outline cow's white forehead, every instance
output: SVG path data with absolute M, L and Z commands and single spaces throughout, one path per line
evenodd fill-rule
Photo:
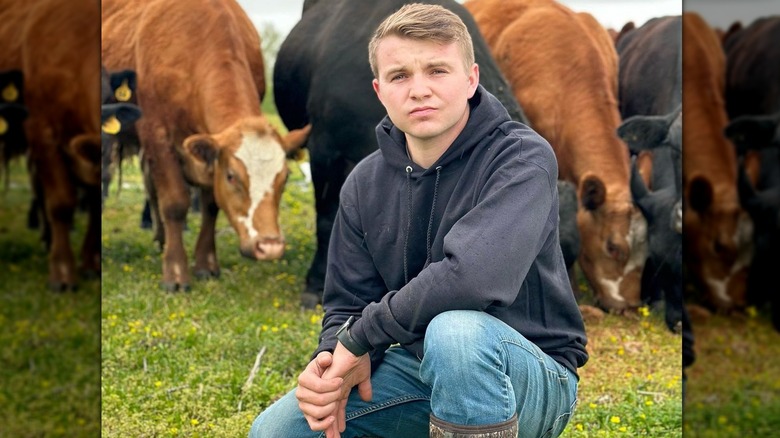
M 236 158 L 242 161 L 246 169 L 249 180 L 248 185 L 250 197 L 250 205 L 246 215 L 238 218 L 239 222 L 244 223 L 250 238 L 257 237 L 258 231 L 253 227 L 252 218 L 261 201 L 273 188 L 273 182 L 277 174 L 283 169 L 286 156 L 278 142 L 271 136 L 260 137 L 255 132 L 243 133 L 242 142 L 235 154 Z

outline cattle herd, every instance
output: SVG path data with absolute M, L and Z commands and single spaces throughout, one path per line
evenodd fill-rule
M 76 288 L 78 271 L 69 233 L 80 205 L 90 217 L 81 251 L 80 272 L 89 276 L 100 273 L 100 214 L 110 184 L 124 157 L 139 155 L 155 238 L 162 250 L 162 287 L 167 291 L 188 290 L 194 278 L 219 277 L 215 232 L 217 213 L 222 210 L 239 238 L 239 253 L 253 261 L 283 258 L 286 244 L 279 222 L 279 203 L 288 174 L 287 159 L 303 147 L 308 148 L 315 196 L 317 246 L 301 297 L 302 306 L 313 307 L 321 301 L 329 238 L 343 181 L 357 163 L 377 148 L 374 129 L 385 113 L 372 91 L 366 44 L 377 25 L 406 1 L 305 0 L 301 19 L 281 44 L 273 70 L 274 102 L 289 133 L 281 136 L 260 109 L 266 90 L 264 61 L 258 31 L 235 0 L 169 0 L 35 1 L 0 0 L 0 155 L 4 169 L 15 157 L 26 156 L 33 197 L 29 212 L 31 224 L 41 226 L 49 258 L 49 286 L 56 292 Z M 599 308 L 622 313 L 656 301 L 665 303 L 667 326 L 676 331 L 688 321 L 683 295 L 718 312 L 738 311 L 750 305 L 771 307 L 774 326 L 780 328 L 780 295 L 772 285 L 772 252 L 780 242 L 780 49 L 780 17 L 775 16 L 716 30 L 694 13 L 654 18 L 638 27 L 629 22 L 620 30 L 604 29 L 589 13 L 577 13 L 552 0 L 432 0 L 462 17 L 472 37 L 482 85 L 504 104 L 513 119 L 528 124 L 548 140 L 558 158 L 561 244 L 577 295 L 575 262 L 583 274 Z M 192 187 L 199 191 L 202 220 L 191 267 L 182 238 Z

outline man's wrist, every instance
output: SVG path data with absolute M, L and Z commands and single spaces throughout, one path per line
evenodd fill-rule
M 370 351 L 371 349 L 365 346 L 352 337 L 350 330 L 352 325 L 356 320 L 354 316 L 351 316 L 339 329 L 336 334 L 337 340 L 351 353 L 355 356 L 358 357 L 362 356 Z

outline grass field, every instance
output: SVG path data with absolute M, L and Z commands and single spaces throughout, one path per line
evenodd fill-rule
M 14 163 L 0 213 L 0 262 L 3 270 L 0 345 L 0 437 L 96 436 L 119 437 L 244 437 L 256 414 L 294 386 L 315 345 L 321 322 L 321 312 L 299 310 L 298 297 L 315 243 L 312 190 L 295 163 L 282 203 L 282 221 L 289 248 L 281 261 L 257 263 L 239 256 L 236 235 L 221 214 L 218 224 L 218 254 L 222 268 L 221 279 L 194 283 L 191 293 L 166 294 L 160 290 L 160 253 L 153 243 L 151 232 L 138 228 L 144 193 L 136 161 L 126 164 L 120 196 L 113 185 L 103 217 L 103 283 L 85 282 L 77 293 L 53 294 L 45 289 L 46 259 L 36 231 L 25 229 L 25 214 L 30 195 L 23 163 Z M 580 404 L 563 436 L 570 437 L 615 436 L 685 436 L 766 436 L 777 430 L 779 415 L 775 394 L 780 388 L 776 363 L 780 342 L 762 315 L 738 320 L 715 317 L 696 331 L 698 360 L 689 371 L 685 422 L 682 418 L 680 337 L 669 333 L 658 315 L 628 317 L 609 316 L 588 325 L 590 362 L 581 370 Z M 193 249 L 200 218 L 191 213 L 185 239 L 188 251 Z M 72 236 L 77 243 L 83 234 L 84 218 L 81 214 Z M 259 357 L 257 373 L 249 377 Z
M 3 275 L 0 284 L 0 437 L 90 437 L 100 434 L 100 286 L 98 281 L 82 282 L 77 293 L 51 293 L 46 286 L 47 272 L 46 254 L 37 231 L 26 229 L 26 216 L 30 198 L 29 182 L 24 161 L 14 161 L 9 169 L 9 184 L 0 197 L 0 269 Z M 78 252 L 86 223 L 86 215 L 80 213 L 71 236 Z

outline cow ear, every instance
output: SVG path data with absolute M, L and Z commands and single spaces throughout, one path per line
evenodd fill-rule
M 311 131 L 311 122 L 309 124 L 300 129 L 294 129 L 282 138 L 282 147 L 288 158 L 294 159 L 299 161 L 304 158 L 301 149 L 305 147 Z
M 624 141 L 633 153 L 637 153 L 642 150 L 648 150 L 661 144 L 667 136 L 669 121 L 665 116 L 634 116 L 627 119 L 618 127 L 617 132 L 618 136 Z
M 593 211 L 603 205 L 606 199 L 606 189 L 604 183 L 596 175 L 589 174 L 584 177 L 580 184 L 580 201 L 583 207 L 588 210 Z
M 119 103 L 117 104 L 103 104 L 101 107 L 101 122 L 103 126 L 103 131 L 109 134 L 116 134 L 129 126 L 141 117 L 142 114 L 139 108 L 133 104 Z
M 101 169 L 101 144 L 96 135 L 82 134 L 71 139 L 65 147 L 66 155 L 71 159 L 71 168 L 78 179 L 86 184 L 93 185 L 97 185 L 100 183 Z
M 134 70 L 121 70 L 110 74 L 110 83 L 112 92 L 117 101 L 122 102 L 128 102 L 133 98 L 136 88 L 136 74 Z
M 23 103 L 23 97 L 22 93 L 24 85 L 23 74 L 21 70 L 15 69 L 0 72 L 0 102 L 11 103 Z
M 298 153 L 305 145 L 311 130 L 311 124 L 308 124 L 302 128 L 290 131 L 289 133 L 282 138 L 282 146 L 286 153 L 288 158 L 294 158 L 298 159 L 300 154 Z
M 630 186 L 633 199 L 642 211 L 646 218 L 650 212 L 646 207 L 646 201 L 650 193 L 641 174 L 640 173 L 636 161 L 632 162 Z
M 196 134 L 186 138 L 178 151 L 182 161 L 182 167 L 186 178 L 194 184 L 204 187 L 213 187 L 214 169 L 214 163 L 217 159 L 220 148 L 217 142 L 211 135 L 205 134 Z
M 725 131 L 725 135 L 733 142 L 737 149 L 737 153 L 741 155 L 745 154 L 748 149 L 756 149 L 769 146 L 773 139 L 778 122 L 778 116 L 774 115 L 772 116 L 742 116 L 735 119 L 726 126 Z
M 691 180 L 688 194 L 688 198 L 691 206 L 694 210 L 700 213 L 706 212 L 711 206 L 713 199 L 713 189 L 711 184 L 707 179 L 702 176 L 696 176 Z
M 740 166 L 738 170 L 738 184 L 737 184 L 740 203 L 743 208 L 749 211 L 754 207 L 757 197 L 755 189 L 744 167 Z

